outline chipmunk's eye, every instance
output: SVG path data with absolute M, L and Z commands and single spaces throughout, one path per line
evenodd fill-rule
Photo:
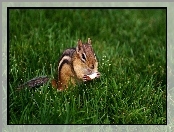
M 85 62 L 86 60 L 86 56 L 83 52 L 82 54 L 82 61 Z

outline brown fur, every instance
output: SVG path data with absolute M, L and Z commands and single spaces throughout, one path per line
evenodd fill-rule
M 58 84 L 58 89 L 61 90 L 62 90 L 68 87 L 68 84 L 71 83 L 72 85 L 76 85 L 77 82 L 83 81 L 83 77 L 86 75 L 88 75 L 95 72 L 98 72 L 98 63 L 93 51 L 90 39 L 88 39 L 88 43 L 84 44 L 79 40 L 75 51 L 73 52 L 72 57 L 71 55 L 69 59 L 67 56 L 68 60 L 68 63 L 64 63 L 64 61 L 60 62 L 65 64 L 62 64 L 61 69 L 59 69 Z M 83 62 L 81 58 L 83 53 L 85 53 L 86 57 L 86 60 Z M 63 52 L 67 54 L 67 51 Z M 86 79 L 90 80 L 92 79 L 88 78 Z M 59 62 L 59 66 L 61 65 Z M 62 59 L 64 59 L 63 56 Z M 69 49 L 68 51 L 70 51 Z

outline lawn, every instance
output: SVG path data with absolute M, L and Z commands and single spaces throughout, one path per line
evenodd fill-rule
M 167 124 L 166 105 L 166 30 L 166 9 L 161 9 L 9 9 L 9 49 L 9 65 L 8 104 L 8 123 L 11 124 Z M 92 40 L 93 47 L 99 61 L 99 70 L 101 74 L 101 78 L 88 83 L 73 87 L 64 92 L 58 92 L 48 83 L 41 87 L 35 89 L 31 89 L 26 88 L 20 91 L 15 90 L 21 84 L 35 77 L 48 75 L 52 78 L 56 77 L 56 69 L 58 65 L 58 60 L 65 49 L 76 46 L 77 40 L 80 39 L 85 42 L 89 36 Z

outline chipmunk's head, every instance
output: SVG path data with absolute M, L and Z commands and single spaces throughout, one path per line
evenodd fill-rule
M 81 65 L 83 65 L 85 74 L 91 74 L 95 72 L 97 72 L 98 68 L 98 62 L 96 56 L 92 47 L 91 41 L 89 37 L 87 43 L 82 43 L 81 39 L 80 41 L 79 39 L 77 44 L 76 51 L 81 61 Z

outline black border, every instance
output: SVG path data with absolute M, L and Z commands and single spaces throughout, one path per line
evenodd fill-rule
M 83 6 L 85 7 L 7 7 L 7 125 L 56 125 L 54 124 L 10 124 L 9 119 L 10 114 L 9 111 L 9 94 L 10 96 L 9 89 L 9 68 L 10 70 L 9 61 L 9 31 L 10 33 L 9 24 L 9 10 L 12 9 L 39 9 L 37 10 L 42 9 L 165 9 L 166 11 L 166 124 L 55 124 L 58 125 L 167 125 L 167 104 L 168 106 L 167 101 L 167 7 L 87 7 Z

